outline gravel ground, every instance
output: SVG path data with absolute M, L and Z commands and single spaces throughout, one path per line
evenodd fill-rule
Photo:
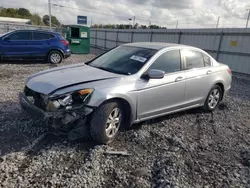
M 33 119 L 21 111 L 18 102 L 18 92 L 22 91 L 27 76 L 36 72 L 53 67 L 48 64 L 37 63 L 33 64 L 24 64 L 10 63 L 0 65 L 0 187 L 131 187 L 250 187 L 250 84 L 250 80 L 247 76 L 233 77 L 233 87 L 229 94 L 224 101 L 214 113 L 203 113 L 198 109 L 191 110 L 147 121 L 133 126 L 130 130 L 121 133 L 116 141 L 107 146 L 96 146 L 90 141 L 79 140 L 70 142 L 66 137 L 52 131 L 47 123 L 39 120 Z M 91 59 L 95 55 L 74 55 L 61 65 L 70 64 Z M 129 156 L 107 154 L 106 151 L 128 151 Z

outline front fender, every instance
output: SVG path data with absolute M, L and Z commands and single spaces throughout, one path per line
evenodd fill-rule
M 137 94 L 136 92 L 118 93 L 112 93 L 102 92 L 95 90 L 97 91 L 94 91 L 87 105 L 90 106 L 94 107 L 98 107 L 102 104 L 108 100 L 115 99 L 121 99 L 127 101 L 130 106 L 131 110 L 131 120 L 132 124 L 136 119 L 137 115 Z

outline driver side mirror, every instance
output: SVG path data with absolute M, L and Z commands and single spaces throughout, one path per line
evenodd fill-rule
M 161 79 L 165 76 L 165 72 L 161 70 L 155 69 L 150 69 L 147 73 L 143 75 L 144 78 L 151 79 Z

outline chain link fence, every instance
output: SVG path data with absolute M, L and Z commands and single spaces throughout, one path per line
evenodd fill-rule
M 16 30 L 20 30 L 20 29 L 24 30 L 28 29 L 26 30 L 50 30 L 50 28 L 46 26 L 40 26 L 34 25 L 22 24 L 6 23 L 4 23 L 0 22 L 0 35 L 1 35 L 8 32 Z M 60 27 L 52 27 L 52 31 L 57 32 L 61 34 L 62 34 L 62 28 Z

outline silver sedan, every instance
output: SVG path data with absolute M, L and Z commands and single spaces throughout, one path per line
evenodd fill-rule
M 32 115 L 41 116 L 52 119 L 63 127 L 67 127 L 77 122 L 87 122 L 82 126 L 89 126 L 91 137 L 98 143 L 105 144 L 114 140 L 120 129 L 129 127 L 131 124 L 172 113 L 193 108 L 201 107 L 208 112 L 213 111 L 230 89 L 232 78 L 231 71 L 228 66 L 218 62 L 203 50 L 189 46 L 165 43 L 130 43 L 115 48 L 86 63 L 83 63 L 46 70 L 33 75 L 28 78 L 24 91 L 20 95 L 20 102 L 22 107 Z

